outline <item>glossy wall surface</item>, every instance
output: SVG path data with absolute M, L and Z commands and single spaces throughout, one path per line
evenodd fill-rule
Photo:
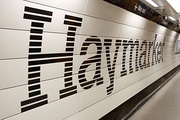
M 95 120 L 100 118 L 129 99 L 143 89 L 174 68 L 179 65 L 180 55 L 174 53 L 175 43 L 179 36 L 176 32 L 170 30 L 127 11 L 100 0 L 8 0 L 0 0 L 0 14 L 3 16 L 0 20 L 0 68 L 1 72 L 0 79 L 0 119 L 5 120 Z

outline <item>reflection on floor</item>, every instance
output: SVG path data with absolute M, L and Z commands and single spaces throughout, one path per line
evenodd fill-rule
M 163 87 L 143 106 L 131 117 L 127 120 L 180 120 L 180 72 L 177 74 Z

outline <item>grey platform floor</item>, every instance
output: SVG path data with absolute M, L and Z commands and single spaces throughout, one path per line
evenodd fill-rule
M 132 116 L 127 120 L 180 120 L 180 72 L 177 74 L 164 86 L 146 103 Z

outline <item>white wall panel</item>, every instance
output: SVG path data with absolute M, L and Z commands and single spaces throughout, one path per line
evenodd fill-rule
M 120 32 L 120 37 L 124 38 L 128 39 L 126 38 L 133 39 L 140 39 L 141 34 L 142 30 L 143 29 L 139 29 L 137 28 L 124 25 L 122 25 L 121 34 Z
M 20 86 L 16 88 L 14 88 L 3 90 L 0 91 L 0 96 L 1 100 L 0 105 L 1 107 L 0 108 L 1 116 L 0 114 L 0 119 L 6 118 L 13 115 L 18 114 L 22 113 L 21 112 L 19 108 L 20 106 L 20 102 L 18 102 L 26 98 L 27 94 L 27 87 L 25 86 Z
M 120 8 L 110 4 L 104 1 L 100 0 L 88 0 L 87 7 L 86 6 L 85 14 L 95 17 L 111 21 L 118 23 L 123 23 L 124 18 L 126 13 L 126 10 Z
M 157 34 L 156 42 L 162 42 L 162 43 L 166 41 L 166 36 L 161 34 Z
M 59 77 L 63 77 L 64 76 L 63 72 L 64 74 L 64 69 L 61 69 L 65 66 L 64 65 L 63 63 L 54 63 L 56 64 L 51 64 L 43 65 L 41 68 L 41 80 L 43 81 L 44 80 L 48 80 L 53 79 Z
M 149 41 L 152 41 L 155 36 L 155 33 L 148 31 L 143 30 L 141 37 L 141 39 Z
M 114 23 L 109 21 L 104 20 L 90 17 L 84 17 L 83 22 L 83 24 L 81 34 L 92 36 L 101 36 L 114 37 L 118 37 L 120 33 L 121 28 L 121 24 Z
M 3 16 L 0 21 L 0 28 L 8 28 L 21 29 L 26 27 L 27 26 L 29 25 L 24 22 L 26 21 L 23 21 L 24 4 L 25 3 L 21 0 L 14 0 L 14 2 L 13 4 L 11 0 L 1 0 L 0 5 L 0 14 Z M 14 5 L 14 3 L 18 4 L 18 6 Z
M 65 0 L 67 1 L 61 0 L 55 0 L 51 1 L 45 0 L 23 0 L 26 1 L 39 4 L 46 6 L 54 7 L 60 9 L 69 11 L 74 12 L 83 13 L 86 6 L 87 0 L 72 0 L 74 1 L 70 0 Z
M 64 78 L 62 77 L 60 78 L 54 78 L 54 79 L 41 82 L 42 91 L 44 94 L 48 94 L 48 101 L 49 103 L 52 102 L 59 100 L 59 90 L 64 88 Z
M 42 50 L 41 54 L 42 53 L 58 53 L 65 52 L 66 46 L 66 39 L 67 35 L 65 34 L 45 33 L 43 35 Z
M 7 60 L 0 60 L 1 75 L 0 76 L 0 89 L 4 89 L 7 88 L 21 85 L 26 84 L 27 84 L 28 71 L 27 66 L 28 62 L 27 64 L 27 59 L 18 59 L 12 60 L 14 59 L 11 59 Z
M 175 38 L 171 36 L 166 36 L 166 42 L 169 43 L 174 43 L 174 45 L 178 37 L 175 37 Z
M 0 37 L 0 42 L 1 48 L 0 46 L 0 51 L 4 51 L 2 52 L 0 52 L 0 59 L 19 58 L 27 58 L 28 56 L 28 49 L 27 49 L 29 45 L 28 38 L 29 40 L 29 32 L 27 31 L 19 31 L 3 29 L 0 29 L 0 33 L 1 39 Z
M 168 30 L 167 35 L 173 37 L 178 37 L 178 34 L 174 31 Z
M 155 40 L 155 38 L 156 34 L 157 34 L 156 40 L 159 42 L 163 42 L 163 40 L 164 40 L 166 36 L 162 34 L 159 34 L 155 33 L 147 31 L 143 31 L 142 34 L 141 39 L 149 41 L 151 41 Z
M 161 71 L 161 67 L 159 67 L 157 66 L 159 65 L 155 65 L 153 66 L 152 66 L 143 70 L 140 70 L 131 74 L 127 74 L 129 75 L 123 77 L 119 77 L 115 79 L 115 85 L 114 89 L 115 87 L 114 92 L 115 92 L 119 91 L 134 84 L 147 78 L 150 76 L 151 76 L 155 73 L 159 71 Z M 165 66 L 161 63 L 159 66 L 163 66 Z M 158 75 L 161 76 L 161 74 Z M 142 73 L 143 71 L 143 75 Z
M 142 17 L 130 12 L 127 12 L 124 19 L 123 24 L 128 25 L 134 27 L 136 27 L 142 29 L 144 26 L 145 22 L 145 18 Z
M 151 22 L 153 21 L 146 20 L 145 24 L 144 29 L 145 30 L 153 32 L 162 34 L 166 34 L 167 28 L 164 27 L 160 25 L 155 24 L 157 23 Z

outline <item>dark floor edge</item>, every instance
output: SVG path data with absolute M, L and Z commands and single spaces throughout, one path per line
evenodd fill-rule
M 136 105 L 126 116 L 121 119 L 124 120 L 128 120 L 128 118 L 129 118 L 137 111 L 149 100 L 152 98 L 150 97 L 153 97 L 164 85 L 170 81 L 170 79 L 172 79 L 180 70 L 180 69 L 177 71 L 171 76 L 163 83 L 151 93 Z
M 161 77 L 153 83 L 144 89 L 128 100 L 124 103 L 119 106 L 113 110 L 112 111 L 101 118 L 98 120 L 127 120 L 140 108 L 155 94 L 169 81 L 171 80 L 171 78 L 175 76 L 180 70 L 180 65 L 178 65 L 178 66 L 171 70 L 167 73 Z

